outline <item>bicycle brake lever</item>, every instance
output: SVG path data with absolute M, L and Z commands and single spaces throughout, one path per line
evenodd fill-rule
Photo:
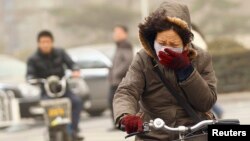
M 141 132 L 136 132 L 129 134 L 126 136 L 125 135 L 125 139 L 126 139 L 133 136 L 141 134 L 144 134 L 150 131 L 149 127 L 149 123 L 145 122 L 143 125 L 143 131 Z
M 126 136 L 125 135 L 125 139 L 126 139 L 133 136 L 147 133 L 148 132 L 150 131 L 144 131 L 142 132 L 136 132 L 129 134 Z

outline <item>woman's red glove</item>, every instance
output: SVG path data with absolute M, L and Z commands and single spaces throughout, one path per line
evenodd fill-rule
M 160 51 L 159 54 L 159 59 L 160 63 L 168 68 L 172 69 L 176 71 L 183 69 L 184 69 L 190 65 L 190 61 L 188 55 L 188 51 L 185 51 L 181 53 L 177 53 L 171 50 L 166 48 L 166 49 L 163 50 L 166 52 Z
M 142 132 L 143 130 L 143 123 L 142 119 L 138 116 L 130 115 L 125 116 L 122 120 L 121 123 L 121 124 L 125 126 L 125 130 L 128 134 L 136 132 Z

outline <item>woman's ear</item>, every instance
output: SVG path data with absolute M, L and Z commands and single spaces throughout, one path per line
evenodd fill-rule
M 183 50 L 186 51 L 188 50 L 189 46 L 190 45 L 187 45 L 183 47 Z
M 186 51 L 190 49 L 191 47 L 192 49 L 192 45 L 193 44 L 189 43 L 185 46 L 184 46 L 183 50 Z

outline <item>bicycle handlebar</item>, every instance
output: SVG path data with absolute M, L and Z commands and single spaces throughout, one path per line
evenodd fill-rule
M 26 81 L 30 84 L 35 85 L 41 83 L 42 83 L 42 84 L 46 82 L 46 79 L 40 78 L 38 79 L 29 79 Z
M 150 127 L 154 127 L 153 128 L 158 130 L 159 129 L 163 129 L 167 131 L 176 132 L 183 132 L 183 133 L 188 131 L 190 132 L 198 130 L 205 126 L 215 124 L 239 124 L 239 120 L 235 119 L 218 120 L 204 120 L 198 123 L 193 126 L 189 127 L 181 126 L 174 128 L 167 126 L 163 120 L 159 118 L 156 119 L 152 121 L 152 119 L 149 124 Z
M 43 84 L 45 90 L 47 95 L 50 97 L 54 98 L 63 96 L 65 94 L 67 82 L 67 77 L 65 76 L 61 78 L 57 77 L 59 76 L 52 75 L 45 79 L 46 78 L 42 78 L 32 79 L 27 80 L 27 82 L 33 85 L 39 84 Z M 58 86 L 59 84 L 60 86 L 61 87 L 59 91 L 57 90 L 56 90 Z M 54 84 L 54 87 L 51 86 L 51 84 Z M 56 87 L 55 85 L 56 82 Z M 53 89 L 55 90 L 52 90 Z
M 217 119 L 216 124 L 238 124 L 239 126 L 240 122 L 238 119 L 221 119 L 223 120 L 218 120 Z
M 150 128 L 153 128 L 157 130 L 162 129 L 166 131 L 182 133 L 191 132 L 196 131 L 203 128 L 204 126 L 218 124 L 234 124 L 239 125 L 239 123 L 240 123 L 238 119 L 234 119 L 212 120 L 204 120 L 190 127 L 182 126 L 177 127 L 175 128 L 167 126 L 163 120 L 159 118 L 154 119 L 156 120 L 150 120 L 150 122 L 149 123 L 145 122 L 143 126 L 144 126 L 144 131 L 142 132 L 138 132 L 127 135 L 125 138 L 127 138 L 135 135 L 142 134 L 149 132 L 150 132 Z

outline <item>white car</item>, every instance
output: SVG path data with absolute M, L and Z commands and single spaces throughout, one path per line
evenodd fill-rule
M 108 107 L 108 99 L 107 101 L 109 90 L 109 84 L 108 77 L 109 69 L 111 66 L 111 62 L 109 58 L 99 51 L 88 46 L 83 46 L 85 47 L 79 47 L 68 49 L 67 52 L 72 59 L 77 63 L 80 68 L 81 74 L 82 79 L 85 80 L 89 90 L 89 98 L 88 100 L 84 100 L 84 109 L 92 116 L 98 116 L 102 114 Z

